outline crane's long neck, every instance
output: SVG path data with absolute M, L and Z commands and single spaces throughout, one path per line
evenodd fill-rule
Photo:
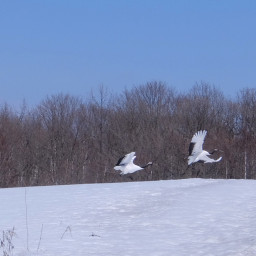
M 140 167 L 144 169 L 144 168 L 148 168 L 147 167 L 152 165 L 154 163 L 150 162 L 145 165 Z
M 219 150 L 215 149 L 210 152 L 208 153 L 212 155 L 218 151 Z

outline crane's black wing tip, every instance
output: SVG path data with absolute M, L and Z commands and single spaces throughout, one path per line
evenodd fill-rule
M 189 146 L 189 155 L 190 157 L 192 153 L 195 145 L 195 143 L 191 142 Z
M 123 157 L 119 158 L 118 163 L 117 161 L 116 166 L 119 166 L 121 162 L 125 157 L 126 156 L 121 156 Z

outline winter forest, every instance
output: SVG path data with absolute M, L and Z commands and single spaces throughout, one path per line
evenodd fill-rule
M 0 187 L 26 186 L 129 181 L 125 176 L 120 177 L 119 173 L 113 169 L 118 159 L 125 154 L 135 150 L 137 157 L 134 162 L 140 166 L 152 160 L 153 166 L 133 174 L 133 179 L 140 181 L 145 180 L 176 179 L 193 177 L 235 179 L 256 179 L 256 90 L 246 88 L 237 93 L 237 98 L 228 98 L 218 89 L 212 85 L 202 82 L 195 85 L 189 91 L 182 93 L 162 82 L 152 81 L 115 95 L 102 86 L 89 96 L 82 98 L 70 95 L 60 94 L 49 96 L 42 100 L 40 104 L 30 109 L 25 105 L 18 110 L 14 110 L 6 103 L 1 105 L 0 110 Z M 187 162 L 189 144 L 194 133 L 202 129 L 208 130 L 204 145 L 205 150 L 221 149 L 223 158 L 219 163 L 209 164 L 198 164 L 188 167 Z

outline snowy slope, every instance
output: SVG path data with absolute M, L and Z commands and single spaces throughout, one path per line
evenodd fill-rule
M 140 256 L 144 255 L 161 256 L 215 255 L 217 256 L 256 255 L 256 181 L 246 180 L 216 180 L 189 179 L 181 180 L 103 184 L 39 187 L 0 189 L 0 231 L 15 228 L 16 236 L 13 241 L 15 247 L 13 255 L 76 255 L 119 256 L 123 255 Z M 28 236 L 27 240 L 25 190 L 27 203 Z

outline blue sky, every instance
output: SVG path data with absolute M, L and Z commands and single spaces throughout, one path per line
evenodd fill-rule
M 242 89 L 247 87 L 251 88 L 256 87 L 256 0 L 222 0 L 144 0 L 139 1 L 131 0 L 73 0 L 22 0 L 0 0 L 0 104 L 6 102 L 11 105 L 20 106 L 24 98 L 30 106 L 36 105 L 48 95 L 59 93 L 68 93 L 75 96 L 86 96 L 93 88 L 102 85 L 115 94 L 121 93 L 125 88 L 129 89 L 135 86 L 154 80 L 165 82 L 168 86 L 173 87 L 182 92 L 186 92 L 197 82 L 203 81 L 216 86 L 227 96 L 233 97 Z

